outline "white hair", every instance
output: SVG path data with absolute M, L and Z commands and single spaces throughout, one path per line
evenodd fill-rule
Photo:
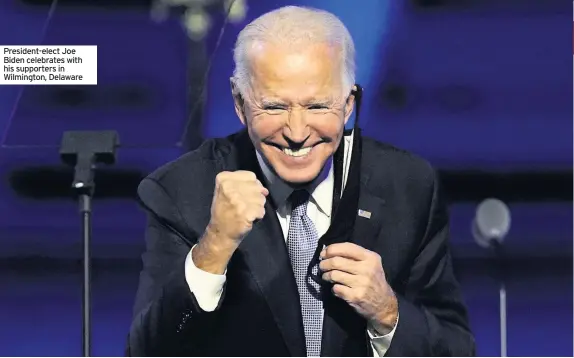
M 235 67 L 233 76 L 235 84 L 240 93 L 245 95 L 250 85 L 250 77 L 248 59 L 249 51 L 255 43 L 278 43 L 287 45 L 298 44 L 313 44 L 326 43 L 337 48 L 340 52 L 342 64 L 342 75 L 343 91 L 348 94 L 351 90 L 355 83 L 355 49 L 353 39 L 344 24 L 334 15 L 326 11 L 306 7 L 286 6 L 267 13 L 259 17 L 246 26 L 239 34 L 234 49 L 234 57 Z

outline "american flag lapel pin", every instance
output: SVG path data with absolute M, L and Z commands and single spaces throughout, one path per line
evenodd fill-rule
M 368 219 L 372 218 L 371 217 L 371 212 L 365 210 L 359 209 L 358 212 L 358 216 Z

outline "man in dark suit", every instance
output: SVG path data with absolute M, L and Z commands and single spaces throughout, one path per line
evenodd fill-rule
M 361 91 L 354 83 L 354 46 L 348 31 L 336 17 L 324 11 L 288 6 L 261 16 L 239 34 L 234 55 L 236 69 L 231 82 L 237 116 L 248 129 L 226 138 L 206 141 L 200 148 L 160 168 L 141 182 L 138 192 L 142 204 L 148 213 L 147 245 L 126 353 L 136 356 L 466 356 L 474 354 L 475 347 L 457 282 L 454 276 L 448 244 L 448 217 L 434 172 L 426 162 L 406 152 L 364 137 L 357 126 L 349 133 L 344 129 Z

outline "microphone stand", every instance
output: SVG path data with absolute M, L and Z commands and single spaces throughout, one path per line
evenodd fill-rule
M 64 133 L 61 144 L 60 151 L 61 158 L 64 163 L 74 167 L 74 177 L 72 188 L 78 196 L 79 209 L 81 216 L 83 254 L 82 327 L 82 352 L 84 357 L 91 357 L 91 254 L 90 250 L 91 244 L 92 224 L 91 220 L 92 210 L 92 200 L 95 188 L 94 171 L 97 163 L 114 164 L 116 156 L 115 151 L 120 142 L 116 131 L 100 131 L 94 132 L 70 131 Z
M 91 256 L 90 250 L 92 229 L 91 229 L 92 199 L 95 187 L 93 179 L 94 156 L 79 154 L 78 161 L 75 167 L 75 177 L 72 187 L 78 192 L 79 210 L 81 216 L 83 251 L 83 280 L 82 309 L 83 313 L 82 328 L 82 335 L 83 339 L 82 350 L 84 357 L 91 357 Z
M 506 283 L 506 275 L 505 260 L 503 246 L 498 240 L 493 239 L 489 241 L 494 255 L 495 265 L 495 277 L 497 278 L 499 287 L 499 312 L 500 334 L 500 349 L 501 357 L 507 357 L 507 306 Z

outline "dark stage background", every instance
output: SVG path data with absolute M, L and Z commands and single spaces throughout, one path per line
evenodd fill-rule
M 439 168 L 451 203 L 452 241 L 457 274 L 463 286 L 480 356 L 499 356 L 498 293 L 496 283 L 489 275 L 490 259 L 473 241 L 469 229 L 475 207 L 484 198 L 497 197 L 508 202 L 514 220 L 508 239 L 508 353 L 512 356 L 573 356 L 572 297 L 572 144 L 571 1 L 562 0 L 359 0 L 308 0 L 288 2 L 321 7 L 340 16 L 355 38 L 358 55 L 358 80 L 365 88 L 363 127 L 367 134 L 422 155 Z M 246 19 L 228 24 L 213 62 L 205 96 L 200 96 L 208 56 L 213 53 L 224 17 L 221 5 L 206 9 L 212 24 L 204 41 L 191 41 L 182 24 L 180 12 L 174 10 L 164 22 L 151 21 L 149 1 L 94 1 L 0 0 L 0 43 L 7 45 L 98 45 L 98 86 L 0 86 L 0 133 L 4 133 L 0 161 L 0 356 L 81 356 L 81 238 L 77 206 L 70 196 L 71 172 L 59 162 L 57 146 L 64 130 L 117 129 L 125 146 L 120 150 L 118 165 L 98 171 L 94 214 L 94 355 L 122 356 L 138 277 L 143 240 L 144 218 L 133 197 L 139 180 L 155 168 L 196 146 L 204 138 L 226 135 L 241 127 L 233 111 L 228 79 L 232 70 L 231 48 L 239 29 L 247 22 L 271 8 L 286 5 L 288 1 L 248 0 Z M 192 112 L 195 98 L 201 104 Z

